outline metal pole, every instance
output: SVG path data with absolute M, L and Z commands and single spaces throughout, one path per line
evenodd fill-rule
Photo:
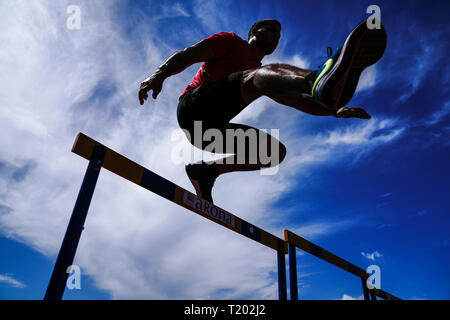
M 280 239 L 278 248 L 277 252 L 278 268 L 278 278 L 279 296 L 279 300 L 287 300 L 287 293 L 286 272 L 286 265 L 285 256 L 284 245 L 284 241 Z
M 361 278 L 363 289 L 364 296 L 364 300 L 370 300 L 369 293 L 367 286 L 367 280 L 363 278 Z
M 96 146 L 86 172 L 73 210 L 72 215 L 63 240 L 53 271 L 44 299 L 45 300 L 61 300 L 63 296 L 68 276 L 67 268 L 72 265 L 88 211 L 95 187 L 105 155 L 105 148 L 102 146 Z
M 290 294 L 291 300 L 298 300 L 298 289 L 297 272 L 296 251 L 296 246 L 289 243 L 288 250 L 289 248 L 289 264 L 290 286 Z

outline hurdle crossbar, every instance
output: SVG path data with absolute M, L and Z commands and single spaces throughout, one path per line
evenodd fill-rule
M 365 300 L 376 300 L 376 296 L 380 297 L 386 300 L 399 300 L 401 299 L 377 288 L 369 290 L 366 283 L 369 275 L 366 271 L 347 261 L 324 249 L 296 234 L 288 230 L 284 230 L 285 240 L 288 244 L 289 258 L 290 290 L 291 300 L 298 300 L 297 270 L 296 253 L 296 247 L 323 260 L 339 268 L 355 275 L 361 279 L 363 288 L 364 296 Z
M 366 271 L 337 256 L 332 253 L 297 235 L 288 230 L 285 230 L 285 240 L 290 244 L 294 245 L 298 248 L 313 255 L 326 261 L 344 270 L 364 279 L 367 279 L 369 276 Z
M 287 295 L 286 288 L 285 254 L 287 253 L 287 243 L 274 235 L 203 199 L 149 170 L 82 133 L 79 133 L 72 148 L 72 152 L 90 161 L 67 231 L 48 287 L 45 299 L 52 300 L 57 300 L 61 299 L 64 291 L 65 279 L 67 279 L 66 270 L 73 260 L 81 232 L 99 173 L 102 167 L 150 191 L 224 227 L 277 251 L 278 263 L 279 298 L 284 301 Z
M 381 298 L 385 300 L 400 300 L 402 299 L 397 297 L 383 290 L 375 288 L 376 289 L 370 290 L 373 291 L 374 295 Z
M 280 239 L 283 243 L 285 253 L 287 253 L 287 246 L 281 239 L 266 231 L 252 224 L 203 199 L 140 165 L 112 150 L 104 146 L 106 151 L 102 167 L 126 179 L 175 203 L 212 221 L 275 250 L 280 249 Z M 90 160 L 95 147 L 102 144 L 81 133 L 80 132 L 71 151 L 86 159 Z

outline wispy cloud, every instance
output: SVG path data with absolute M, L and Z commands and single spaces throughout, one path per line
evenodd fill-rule
M 338 299 L 335 300 L 364 300 L 364 296 L 362 295 L 357 297 L 353 297 L 349 295 L 345 294 L 343 294 L 342 298 Z
M 414 32 L 417 36 L 414 41 L 408 44 L 414 48 L 415 54 L 409 58 L 411 58 L 406 69 L 398 70 L 401 81 L 402 81 L 405 88 L 404 93 L 399 96 L 394 103 L 403 103 L 419 90 L 424 80 L 433 69 L 434 66 L 445 53 L 445 49 L 441 46 L 440 48 L 433 43 L 428 41 L 427 37 L 421 36 L 421 31 L 415 26 L 411 25 L 409 30 L 414 30 Z M 399 50 L 411 50 L 404 47 L 404 44 L 398 45 Z M 436 39 L 439 39 L 438 33 L 435 33 Z
M 440 109 L 432 113 L 429 118 L 425 121 L 425 125 L 428 126 L 433 126 L 443 121 L 450 113 L 450 101 L 446 101 Z
M 217 15 L 217 12 L 225 12 L 230 11 L 228 7 L 232 4 L 224 1 L 195 0 L 193 8 L 195 14 L 198 19 L 202 22 L 203 26 L 208 32 L 212 33 L 216 33 L 222 31 L 232 31 L 228 29 L 231 28 L 230 21 L 227 15 Z
M 384 229 L 393 227 L 395 225 L 388 223 L 384 223 L 379 225 L 375 228 L 380 229 Z
M 304 225 L 298 228 L 293 229 L 292 232 L 300 235 L 308 239 L 315 239 L 321 236 L 335 234 L 343 231 L 353 226 L 357 223 L 356 220 L 347 220 L 333 221 L 315 221 Z
M 369 89 L 376 85 L 377 79 L 376 65 L 374 65 L 367 68 L 363 71 L 361 75 L 356 89 L 356 93 Z
M 364 155 L 368 154 L 378 147 L 393 142 L 401 136 L 405 129 L 395 119 L 389 119 L 379 120 L 374 119 L 357 125 L 352 125 L 342 128 L 337 128 L 326 133 L 321 132 L 314 136 L 309 136 L 297 139 L 296 145 L 302 145 L 302 149 L 291 159 L 291 164 L 299 167 L 305 169 L 307 165 L 313 165 L 322 164 L 327 161 L 331 161 L 333 163 L 340 162 L 344 159 L 348 159 L 349 155 L 353 156 L 352 160 L 348 161 L 349 164 L 356 164 Z
M 430 214 L 429 210 L 423 209 L 421 210 L 420 210 L 409 216 L 412 218 L 415 217 L 420 217 L 425 216 Z
M 4 275 L 0 274 L 0 283 L 5 283 L 5 284 L 15 288 L 25 288 L 26 286 L 26 285 L 10 276 L 6 274 Z
M 189 17 L 191 16 L 183 6 L 181 3 L 177 3 L 170 5 L 166 6 L 162 6 L 162 10 L 158 16 L 153 19 L 155 21 L 168 18 L 185 17 Z
M 361 255 L 368 259 L 372 261 L 374 261 L 378 258 L 384 257 L 383 256 L 383 255 L 377 251 L 372 252 L 374 253 L 369 253 L 361 252 Z
M 429 300 L 429 298 L 425 298 L 413 296 L 414 297 L 412 297 L 407 300 Z
M 263 63 L 264 64 L 283 63 L 295 66 L 299 68 L 305 69 L 309 69 L 311 64 L 311 62 L 300 54 L 296 54 L 292 56 L 288 57 L 283 54 L 283 48 L 279 48 L 274 52 L 275 53 L 264 58 Z
M 380 198 L 384 198 L 392 196 L 394 194 L 391 192 L 387 192 L 389 193 L 385 193 L 379 196 Z
M 421 210 L 417 212 L 417 215 L 421 216 L 429 214 L 429 211 L 427 210 Z

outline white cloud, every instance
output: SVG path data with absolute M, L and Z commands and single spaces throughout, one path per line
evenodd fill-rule
M 356 298 L 346 294 L 345 293 L 341 299 L 336 299 L 339 300 L 364 300 L 364 296 L 362 295 L 358 297 L 356 297 Z
M 314 239 L 322 235 L 329 235 L 338 233 L 343 231 L 355 225 L 357 221 L 352 219 L 352 220 L 328 221 L 316 221 L 306 224 L 301 227 L 291 230 L 295 233 L 304 237 L 308 240 Z
M 367 68 L 363 71 L 361 75 L 356 89 L 356 93 L 366 90 L 373 87 L 376 83 L 376 65 L 374 65 Z
M 377 251 L 372 252 L 374 253 L 369 253 L 361 252 L 361 255 L 370 260 L 375 261 L 375 259 L 383 257 L 383 255 Z
M 231 32 L 230 28 L 234 29 L 227 17 L 227 15 L 218 15 L 217 12 L 226 12 L 231 4 L 227 2 L 222 1 L 200 0 L 195 0 L 193 5 L 193 9 L 196 16 L 202 23 L 204 28 L 211 34 L 224 31 Z
M 291 145 L 301 145 L 302 149 L 289 160 L 290 164 L 309 171 L 309 166 L 317 165 L 321 165 L 325 162 L 330 163 L 342 162 L 344 158 L 349 165 L 353 164 L 360 160 L 363 156 L 368 154 L 380 146 L 393 142 L 401 136 L 405 129 L 394 119 L 377 120 L 375 117 L 370 120 L 359 124 L 335 129 L 326 133 L 320 132 L 314 136 L 295 137 L 295 141 Z M 347 159 L 352 156 L 354 159 Z
M 4 275 L 0 274 L 0 283 L 6 283 L 6 284 L 15 288 L 25 288 L 26 286 L 26 285 L 19 281 L 8 275 Z
M 290 64 L 303 69 L 309 69 L 310 67 L 310 62 L 308 61 L 304 58 L 298 55 L 295 55 L 285 63 Z
M 162 11 L 157 17 L 153 19 L 155 22 L 159 20 L 168 18 L 185 17 L 190 17 L 190 15 L 181 3 L 176 3 L 172 5 L 162 6 Z
M 310 65 L 310 61 L 303 57 L 298 54 L 295 55 L 290 57 L 287 57 L 283 55 L 283 48 L 280 48 L 272 54 L 263 58 L 263 65 L 278 63 L 280 63 L 292 65 L 302 69 L 309 69 Z

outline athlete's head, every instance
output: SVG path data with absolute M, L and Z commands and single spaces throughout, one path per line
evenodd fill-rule
M 280 22 L 274 19 L 263 19 L 265 20 L 260 20 L 254 23 L 249 32 L 248 37 L 248 42 L 253 43 L 259 48 L 267 55 L 272 53 L 277 47 L 280 36 L 281 26 Z

